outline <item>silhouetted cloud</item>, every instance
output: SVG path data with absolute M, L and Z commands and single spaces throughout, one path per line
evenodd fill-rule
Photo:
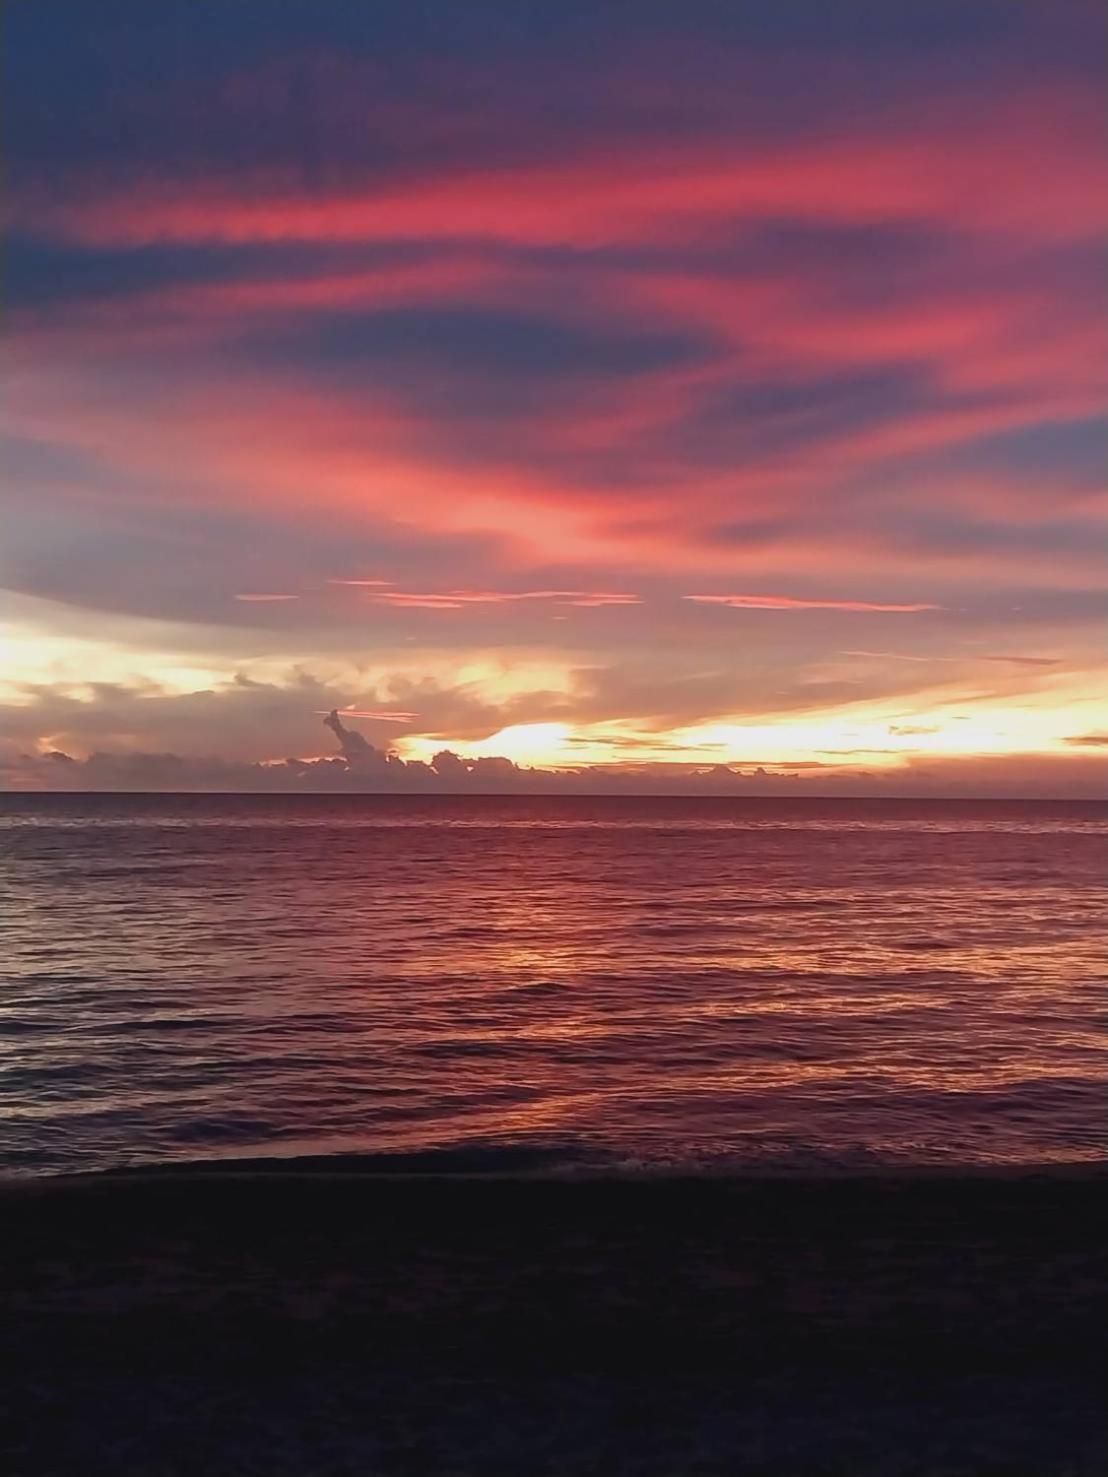
M 58 750 L 39 755 L 17 754 L 0 764 L 4 788 L 23 790 L 178 792 L 193 791 L 284 793 L 399 793 L 709 795 L 822 795 L 1076 799 L 1102 801 L 1108 784 L 1108 761 L 1073 755 L 945 756 L 911 761 L 891 772 L 806 761 L 775 765 L 763 763 L 699 765 L 668 763 L 586 766 L 558 770 L 521 767 L 503 756 L 465 759 L 449 751 L 439 752 L 430 764 L 402 760 L 369 747 L 360 758 L 289 759 L 261 764 L 163 753 L 94 753 L 80 760 Z

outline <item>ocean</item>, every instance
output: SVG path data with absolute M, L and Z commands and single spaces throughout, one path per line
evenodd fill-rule
M 515 797 L 9 795 L 0 799 L 0 1171 L 28 1176 L 222 1158 L 387 1154 L 386 1167 L 564 1174 L 843 1173 L 1060 1164 L 1105 1158 L 1107 807 L 1090 803 Z

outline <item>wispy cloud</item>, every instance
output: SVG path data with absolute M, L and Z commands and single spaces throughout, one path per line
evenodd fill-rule
M 819 599 L 785 596 L 772 596 L 741 594 L 689 594 L 682 598 L 695 603 L 743 609 L 776 610 L 806 610 L 817 609 L 866 612 L 912 613 L 939 610 L 940 606 L 930 603 L 888 603 L 852 600 Z
M 586 608 L 642 604 L 640 596 L 631 593 L 576 590 L 493 591 L 451 590 L 440 592 L 422 592 L 395 590 L 383 590 L 369 596 L 370 602 L 398 608 L 443 609 L 457 610 L 469 606 L 485 606 L 508 605 L 524 602 L 548 602 Z
M 318 716 L 326 717 L 332 712 L 336 712 L 340 718 L 351 718 L 364 719 L 405 724 L 412 722 L 417 719 L 419 715 L 413 712 L 407 712 L 395 710 L 378 710 L 354 708 L 338 708 L 336 709 L 318 709 L 314 710 Z
M 976 662 L 986 662 L 1028 667 L 1049 667 L 1061 665 L 1060 658 L 1023 654 L 985 654 L 969 651 L 956 654 L 936 652 L 925 654 L 888 651 L 874 651 L 862 649 L 848 649 L 840 654 L 847 656 L 879 660 L 929 664 L 936 663 L 955 663 L 966 665 Z

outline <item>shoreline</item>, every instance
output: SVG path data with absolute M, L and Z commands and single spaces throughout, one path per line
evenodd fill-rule
M 1103 1249 L 1108 1228 L 1108 1177 L 1101 1166 L 997 1175 L 828 1178 L 572 1178 L 380 1172 L 309 1161 L 238 1161 L 12 1183 L 0 1188 L 0 1365 L 16 1425 L 14 1472 L 204 1472 L 543 1473 L 850 1473 L 1064 1473 L 1072 1477 L 1104 1471 L 1108 1448 L 1096 1372 L 1108 1311 Z M 332 1467 L 317 1454 L 337 1444 L 348 1456 Z M 227 1442 L 249 1453 L 235 1466 Z
M 198 1183 L 213 1179 L 358 1179 L 403 1183 L 417 1179 L 431 1183 L 455 1181 L 698 1185 L 705 1182 L 751 1185 L 942 1184 L 1042 1182 L 1108 1184 L 1108 1158 L 1023 1162 L 1004 1161 L 969 1163 L 874 1161 L 862 1164 L 802 1164 L 792 1160 L 705 1161 L 701 1163 L 633 1163 L 585 1157 L 574 1163 L 563 1149 L 524 1145 L 486 1145 L 482 1143 L 404 1151 L 361 1151 L 286 1155 L 266 1154 L 154 1161 L 89 1170 L 52 1172 L 0 1170 L 0 1197 L 34 1190 L 53 1191 L 176 1181 Z

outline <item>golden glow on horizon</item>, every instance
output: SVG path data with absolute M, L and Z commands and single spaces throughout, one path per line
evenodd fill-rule
M 979 705 L 973 714 L 963 714 L 954 706 L 916 714 L 910 719 L 833 716 L 796 722 L 743 724 L 739 722 L 692 725 L 661 732 L 638 730 L 632 725 L 545 723 L 512 725 L 477 743 L 407 734 L 397 746 L 405 758 L 429 760 L 439 750 L 447 747 L 467 758 L 501 755 L 525 766 L 559 768 L 589 765 L 666 763 L 763 765 L 820 764 L 846 768 L 892 768 L 913 755 L 986 756 L 1072 752 L 1065 739 L 1079 726 L 1108 727 L 1108 703 L 1077 718 L 1071 709 Z
M 564 740 L 570 735 L 571 727 L 567 723 L 538 722 L 508 726 L 482 741 L 465 746 L 467 757 L 505 757 L 524 766 L 545 766 L 556 767 L 566 764 L 568 756 L 564 748 Z
M 746 767 L 832 766 L 844 770 L 893 770 L 916 758 L 1074 754 L 1073 736 L 1108 732 L 1108 700 L 1091 697 L 1096 677 L 1090 670 L 989 667 L 996 695 L 983 694 L 965 675 L 907 698 L 877 698 L 785 716 L 733 714 L 656 729 L 638 716 L 573 722 L 576 694 L 595 710 L 599 673 L 571 651 L 394 649 L 359 662 L 353 653 L 323 661 L 259 654 L 246 660 L 188 652 L 185 642 L 196 633 L 166 625 L 143 641 L 141 623 L 134 623 L 135 639 L 93 640 L 19 619 L 4 631 L 2 701 L 30 715 L 43 692 L 95 708 L 110 687 L 128 705 L 116 733 L 128 733 L 128 747 L 171 751 L 178 737 L 168 700 L 206 693 L 232 700 L 248 715 L 251 684 L 267 684 L 265 703 L 276 702 L 296 720 L 301 748 L 277 747 L 267 717 L 236 733 L 237 753 L 261 760 L 282 759 L 286 753 L 332 753 L 316 725 L 330 695 L 340 709 L 387 713 L 410 730 L 398 732 L 352 720 L 377 747 L 393 746 L 403 758 L 426 761 L 445 748 L 467 758 L 502 757 L 524 767 L 542 768 L 673 763 L 701 767 L 724 764 Z M 19 742 L 29 751 L 60 745 L 79 758 L 99 741 L 94 727 L 84 742 L 80 714 L 45 710 L 39 733 L 25 724 Z M 527 710 L 550 713 L 552 694 L 567 719 L 527 721 Z M 211 754 L 221 752 L 218 711 L 212 709 Z M 494 726 L 497 713 L 520 719 Z M 492 715 L 484 737 L 471 736 Z

